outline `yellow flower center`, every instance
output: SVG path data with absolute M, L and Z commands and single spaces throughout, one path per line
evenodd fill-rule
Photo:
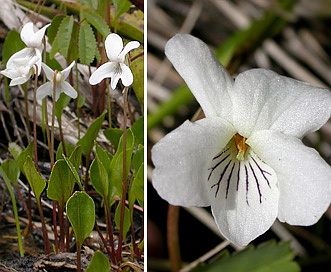
M 237 155 L 236 158 L 241 161 L 243 161 L 246 153 L 249 147 L 250 146 L 246 144 L 246 138 L 237 133 L 233 136 L 233 139 L 235 143 L 237 151 Z

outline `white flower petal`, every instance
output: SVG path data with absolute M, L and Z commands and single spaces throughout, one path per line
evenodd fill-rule
M 130 41 L 130 42 L 126 44 L 122 51 L 119 55 L 118 57 L 119 57 L 120 62 L 124 62 L 126 54 L 130 51 L 139 47 L 140 45 L 141 44 L 137 41 Z
M 214 116 L 220 116 L 230 121 L 231 121 L 232 111 L 232 104 L 230 96 L 232 91 L 233 81 L 228 73 L 215 58 L 205 43 L 198 39 L 188 34 L 178 34 L 169 40 L 165 48 L 165 53 L 178 72 L 183 78 L 199 103 L 207 117 Z
M 73 61 L 68 67 L 64 69 L 61 73 L 63 77 L 63 80 L 66 80 L 67 79 L 69 75 L 71 70 L 75 63 L 75 61 Z
M 13 86 L 20 85 L 25 83 L 29 80 L 30 76 L 19 76 L 21 77 L 16 77 L 12 79 L 9 85 L 9 86 Z
M 53 88 L 53 86 L 52 82 L 48 82 L 42 85 L 37 89 L 36 96 L 37 100 L 40 100 L 47 96 L 47 95 L 52 96 Z
M 272 168 L 259 159 L 253 151 L 249 149 L 246 160 L 241 161 L 236 159 L 237 151 L 233 141 L 226 148 L 216 155 L 210 163 L 208 182 L 210 194 L 212 212 L 220 232 L 230 241 L 238 245 L 245 246 L 251 241 L 268 230 L 276 219 L 278 212 L 278 207 L 279 191 L 277 187 L 277 177 Z
M 331 92 L 325 89 L 314 87 L 308 84 L 289 78 L 281 76 L 271 71 L 263 69 L 254 69 L 240 74 L 236 79 L 233 92 L 233 109 L 234 115 L 233 119 L 234 125 L 238 130 L 239 134 L 248 137 L 253 132 L 258 130 L 269 129 L 275 130 L 301 138 L 309 132 L 319 129 L 328 119 L 331 113 Z
M 115 72 L 115 71 L 118 66 L 118 64 L 113 62 L 108 62 L 98 67 L 98 69 L 97 70 L 93 72 L 89 80 L 89 82 L 91 85 L 95 85 L 101 82 L 104 78 L 108 78 L 112 76 Z
M 53 79 L 54 75 L 54 71 L 48 66 L 44 63 L 41 63 L 42 67 L 47 79 L 50 81 L 53 81 L 54 77 Z
M 133 82 L 133 75 L 129 67 L 122 63 L 120 63 L 120 66 L 122 71 L 121 78 L 123 85 L 127 87 L 131 85 Z
M 110 84 L 112 89 L 114 90 L 116 87 L 120 78 L 121 78 L 122 72 L 122 70 L 120 69 L 118 69 L 117 72 L 116 72 L 112 74 Z
M 18 65 L 22 66 L 26 66 L 32 58 L 36 56 L 36 50 L 32 48 L 25 48 L 21 50 L 12 55 L 8 61 L 6 67 L 9 68 L 16 69 Z
M 46 25 L 42 28 L 36 32 L 34 32 L 34 28 L 33 23 L 29 22 L 30 23 L 25 24 L 21 31 L 20 35 L 23 42 L 29 47 L 38 48 L 36 49 L 42 50 L 42 40 L 44 36 L 46 30 L 50 25 L 51 24 Z
M 300 140 L 294 137 L 288 136 L 278 132 L 272 131 L 260 131 L 255 133 L 246 141 L 264 161 L 272 166 L 277 174 L 280 192 L 279 209 L 278 217 L 280 221 L 295 225 L 310 225 L 316 223 L 329 206 L 331 201 L 331 168 L 320 156 L 316 150 L 304 146 Z
M 152 150 L 152 160 L 155 166 L 152 177 L 153 185 L 159 195 L 173 205 L 194 206 L 205 206 L 210 205 L 207 184 L 209 162 L 210 162 L 215 151 L 223 149 L 235 132 L 230 124 L 225 120 L 221 118 L 206 118 L 193 123 L 187 121 L 179 127 L 167 135 L 155 145 Z
M 68 82 L 64 81 L 63 81 L 59 87 L 61 91 L 62 92 L 63 92 L 68 96 L 74 99 L 77 98 L 77 92 Z
M 118 57 L 121 52 L 123 48 L 123 43 L 122 39 L 118 34 L 112 33 L 108 35 L 105 41 L 105 43 L 106 53 L 109 60 L 112 61 L 116 62 L 118 61 Z

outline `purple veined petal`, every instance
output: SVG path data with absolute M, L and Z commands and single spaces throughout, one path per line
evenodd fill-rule
M 238 75 L 235 81 L 232 98 L 233 102 L 233 125 L 237 127 L 240 134 L 248 138 L 253 131 L 272 129 L 290 135 L 301 138 L 306 134 L 318 129 L 330 118 L 331 110 L 331 92 L 328 90 L 312 86 L 306 83 L 276 74 L 275 72 L 263 69 L 255 69 L 244 72 Z
M 68 67 L 64 69 L 61 73 L 63 77 L 63 80 L 66 80 L 67 79 L 69 75 L 71 70 L 75 63 L 75 61 L 73 61 Z
M 112 62 L 118 62 L 118 57 L 121 52 L 123 49 L 123 43 L 122 39 L 118 34 L 112 33 L 108 35 L 105 41 L 106 54 L 107 54 L 108 59 Z
M 77 98 L 77 92 L 68 82 L 64 81 L 62 83 L 61 81 L 61 86 L 59 86 L 59 87 L 61 91 L 62 92 L 63 92 L 68 96 L 74 99 Z
M 46 83 L 42 85 L 38 88 L 36 92 L 36 96 L 37 100 L 40 100 L 46 97 L 47 95 L 52 96 L 53 88 L 53 83 L 51 82 L 46 82 Z
M 179 127 L 168 134 L 156 144 L 152 147 L 152 160 L 155 167 L 153 171 L 152 180 L 153 186 L 161 197 L 173 205 L 190 206 L 206 206 L 210 205 L 209 189 L 208 186 L 209 164 L 214 156 L 215 150 L 222 150 L 235 133 L 234 128 L 223 118 L 212 117 L 199 120 L 194 123 L 186 121 Z
M 317 151 L 304 145 L 299 139 L 276 131 L 266 130 L 256 132 L 246 141 L 266 163 L 273 167 L 278 177 L 278 185 L 280 192 L 278 217 L 280 221 L 290 224 L 307 226 L 316 223 L 329 206 L 331 201 L 331 168 L 320 156 Z
M 259 158 L 252 149 L 248 149 L 244 160 L 237 160 L 237 150 L 234 142 L 230 142 L 225 148 L 215 155 L 213 159 L 210 161 L 208 181 L 212 212 L 218 227 L 223 236 L 232 242 L 241 246 L 245 246 L 254 239 L 268 230 L 276 219 L 278 212 L 278 207 L 279 191 L 277 187 L 277 176 L 273 169 Z
M 49 81 L 53 81 L 54 73 L 54 71 L 48 66 L 44 63 L 41 63 L 43 70 L 46 76 Z
M 177 34 L 167 42 L 165 49 L 165 53 L 178 72 L 183 78 L 204 111 L 206 117 L 219 116 L 225 118 L 231 122 L 232 116 L 232 107 L 231 94 L 234 82 L 229 74 L 214 56 L 206 44 L 200 40 L 188 34 Z
M 139 47 L 140 45 L 141 44 L 137 41 L 130 41 L 130 42 L 126 44 L 121 53 L 119 54 L 118 58 L 122 64 L 125 60 L 125 57 L 128 52 Z
M 120 63 L 120 65 L 122 72 L 121 77 L 120 77 L 124 86 L 128 87 L 129 86 L 133 83 L 133 75 L 129 67 L 122 63 Z

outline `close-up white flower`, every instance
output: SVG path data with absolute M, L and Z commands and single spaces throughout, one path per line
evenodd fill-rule
M 185 34 L 178 34 L 166 44 L 165 53 L 186 83 L 204 111 L 205 118 L 195 122 L 187 121 L 155 144 L 152 150 L 152 160 L 155 166 L 152 177 L 152 182 L 159 195 L 172 205 L 187 206 L 210 206 L 216 223 L 222 235 L 235 244 L 244 246 L 268 230 L 276 219 L 289 224 L 307 226 L 317 222 L 330 205 L 331 199 L 331 168 L 314 149 L 303 145 L 302 138 L 307 134 L 317 130 L 329 120 L 331 112 L 331 94 L 329 90 L 316 87 L 275 73 L 264 69 L 252 69 L 238 75 L 234 80 L 216 59 L 205 43 L 195 37 Z
M 42 41 L 46 30 L 50 24 L 46 25 L 42 28 L 36 32 L 34 32 L 33 23 L 29 22 L 23 26 L 20 35 L 22 40 L 26 45 L 27 47 L 12 55 L 8 61 L 5 70 L 0 73 L 11 79 L 10 86 L 13 86 L 27 82 L 31 76 L 37 73 L 39 77 L 41 70 L 41 54 L 43 47 Z
M 140 43 L 137 41 L 130 41 L 123 48 L 123 42 L 121 37 L 115 33 L 111 33 L 106 37 L 105 44 L 106 52 L 109 62 L 103 64 L 95 71 L 94 71 L 89 80 L 90 85 L 95 85 L 99 83 L 106 78 L 111 78 L 111 82 L 110 84 L 112 89 L 115 89 L 120 78 L 123 85 L 127 87 L 133 83 L 133 75 L 129 67 L 125 63 L 126 56 L 128 52 L 139 47 Z
M 44 63 L 42 63 L 43 71 L 44 71 L 46 76 L 49 81 L 39 87 L 37 90 L 36 98 L 39 99 L 37 100 L 42 99 L 48 95 L 53 96 L 54 79 L 56 84 L 55 89 L 55 101 L 59 100 L 60 95 L 63 91 L 66 95 L 74 99 L 77 98 L 77 92 L 69 83 L 65 81 L 68 77 L 69 75 L 71 70 L 75 63 L 75 61 L 73 61 L 69 66 L 62 71 L 56 71 L 56 73 Z

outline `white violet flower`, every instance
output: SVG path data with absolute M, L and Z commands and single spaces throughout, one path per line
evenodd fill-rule
M 167 43 L 165 53 L 179 73 L 184 79 L 204 111 L 206 117 L 194 123 L 187 121 L 158 142 L 152 149 L 152 160 L 155 166 L 152 178 L 153 184 L 159 195 L 173 205 L 190 206 L 211 206 L 212 214 L 221 233 L 233 243 L 244 246 L 270 228 L 276 218 L 291 225 L 311 225 L 317 222 L 331 202 L 331 168 L 314 149 L 305 146 L 301 140 L 307 133 L 318 130 L 329 119 L 331 111 L 331 94 L 327 89 L 318 88 L 302 82 L 282 76 L 266 69 L 255 69 L 239 74 L 234 81 L 227 72 L 214 57 L 208 47 L 202 41 L 189 35 L 178 34 Z
M 47 28 L 50 24 L 45 26 L 36 32 L 34 32 L 33 27 L 33 23 L 29 22 L 30 23 L 25 24 L 21 31 L 20 35 L 22 40 L 26 45 L 27 47 L 12 55 L 7 63 L 6 69 L 0 72 L 5 76 L 12 79 L 9 86 L 13 86 L 27 82 L 32 75 L 36 74 L 40 75 L 41 69 L 41 54 L 43 47 L 42 39 L 43 39 L 45 32 Z M 37 65 L 38 72 L 35 70 Z
M 131 41 L 123 47 L 123 42 L 121 37 L 115 33 L 111 33 L 106 37 L 105 44 L 106 52 L 109 62 L 102 65 L 90 76 L 89 82 L 91 85 L 95 85 L 101 82 L 105 78 L 111 78 L 111 88 L 115 89 L 117 84 L 120 78 L 122 80 L 122 84 L 127 87 L 133 83 L 133 76 L 131 71 L 129 67 L 125 63 L 126 54 L 133 49 L 138 48 L 140 44 L 138 41 Z
M 44 71 L 46 76 L 49 81 L 42 85 L 37 89 L 36 98 L 39 99 L 37 100 L 42 99 L 48 95 L 53 97 L 53 93 L 54 79 L 55 81 L 56 86 L 55 93 L 55 100 L 56 102 L 59 98 L 61 93 L 63 92 L 70 97 L 74 99 L 77 98 L 77 92 L 69 83 L 65 81 L 68 77 L 73 66 L 74 66 L 75 62 L 74 60 L 70 65 L 61 72 L 61 71 L 54 71 L 46 65 L 47 64 L 42 63 L 43 71 Z

